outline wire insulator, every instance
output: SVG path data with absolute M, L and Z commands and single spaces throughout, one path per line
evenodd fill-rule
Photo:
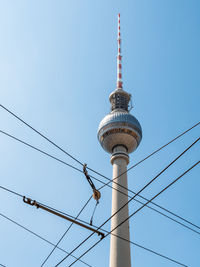
M 100 191 L 99 191 L 95 189 L 93 191 L 93 198 L 98 202 L 101 197 L 101 195 Z

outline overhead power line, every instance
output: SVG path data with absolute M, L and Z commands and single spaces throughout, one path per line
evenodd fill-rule
M 13 116 L 24 124 L 38 134 L 45 139 L 54 146 L 64 153 L 78 163 L 83 166 L 84 164 L 82 163 L 77 159 L 73 156 L 58 145 L 43 134 L 37 130 L 33 127 L 18 116 L 15 114 L 10 110 L 1 104 L 0 103 L 0 107 L 1 107 Z
M 137 210 L 134 212 L 127 218 L 123 221 L 116 227 L 111 231 L 113 231 L 120 226 L 125 222 L 132 217 L 142 209 L 149 203 L 156 198 L 170 187 L 181 178 L 187 173 L 200 163 L 200 161 L 198 161 L 178 177 L 173 181 L 169 184 L 163 189 L 153 197 Z
M 161 150 L 166 147 L 170 144 L 174 142 L 175 140 L 179 139 L 179 138 L 187 133 L 199 125 L 200 125 L 200 122 L 197 123 L 177 136 L 168 142 L 164 145 L 160 147 L 135 164 L 130 167 L 124 172 L 118 176 L 111 180 L 106 184 L 102 187 L 101 188 L 101 189 L 105 186 L 107 185 L 114 180 L 115 180 L 124 174 L 128 172 L 132 169 L 139 165 L 146 160 Z M 103 177 L 106 178 L 105 176 L 100 173 L 96 171 L 91 168 L 87 167 L 88 169 L 89 170 L 97 174 L 98 175 Z
M 152 183 L 164 172 L 173 164 L 175 163 L 177 159 L 178 159 L 188 150 L 195 144 L 199 141 L 199 138 L 194 142 L 177 157 L 161 171 L 152 179 L 141 189 L 130 199 L 119 209 L 108 218 L 100 227 L 100 228 L 104 225 L 109 221 L 119 212 L 130 202 L 138 195 L 144 190 Z M 78 246 L 72 251 L 72 253 L 83 243 L 87 241 L 93 234 L 92 234 L 87 238 Z M 60 261 L 58 265 L 55 266 L 57 266 L 67 258 L 69 256 L 67 256 L 61 261 Z M 148 201 L 147 205 L 149 203 Z
M 157 197 L 171 186 L 181 178 L 187 173 L 193 169 L 196 166 L 200 163 L 200 161 L 197 162 L 183 173 L 167 186 L 163 189 L 157 194 L 153 197 L 141 207 L 138 209 L 127 218 L 123 221 L 120 224 L 110 231 L 110 233 L 105 236 L 105 238 L 120 226 L 126 221 L 130 218 L 132 217 L 142 209 L 150 202 Z M 78 259 L 82 258 L 85 255 L 93 248 L 99 243 L 100 243 L 101 240 L 100 240 L 97 242 L 81 255 Z M 173 262 L 174 262 L 182 266 L 188 267 L 188 266 L 182 263 L 173 260 Z M 56 265 L 56 267 L 65 260 L 68 256 L 67 256 Z M 86 240 L 90 237 L 88 237 L 80 244 L 79 245 L 77 248 L 81 246 L 82 244 L 86 242 Z M 70 267 L 75 263 L 78 261 L 76 259 L 73 263 L 68 266 L 69 267 Z M 117 211 L 118 213 L 123 207 L 124 206 Z M 73 253 L 76 249 L 70 252 Z M 105 224 L 107 221 L 104 223 Z
M 0 216 L 11 222 L 28 232 L 40 239 L 44 241 L 52 246 L 56 246 L 56 245 L 40 235 L 31 230 L 19 223 L 5 215 L 1 213 L 0 212 Z M 63 252 L 67 254 L 68 254 L 70 253 L 60 247 L 57 246 L 58 249 Z M 92 266 L 85 262 L 81 260 L 79 261 L 86 265 L 90 267 L 92 267 Z M 69 255 L 72 257 L 76 259 L 78 258 L 73 255 Z
M 53 249 L 50 252 L 43 262 L 41 266 L 41 267 L 44 266 L 44 265 L 53 253 L 58 246 L 59 244 L 66 235 L 73 225 L 73 224 L 72 222 L 64 233 L 60 238 L 56 244 L 55 244 Z M 92 195 L 87 201 L 85 204 L 74 219 L 77 220 L 78 218 L 81 214 L 85 208 L 88 204 L 89 202 L 92 198 Z
M 2 189 L 17 196 L 23 198 L 23 194 L 22 196 L 21 194 L 16 192 L 16 191 L 11 190 L 3 186 L 0 186 L 0 189 Z
M 64 161 L 44 151 L 24 141 L 4 131 L 0 130 L 0 134 L 1 133 L 21 143 L 41 153 L 61 163 L 79 172 L 83 173 L 83 171 L 68 163 L 67 163 Z
M 57 161 L 82 173 L 83 173 L 83 171 L 52 155 L 34 146 L 33 146 L 26 142 L 20 139 L 19 139 L 12 135 L 0 130 L 0 134 L 1 133 L 25 145 L 49 157 Z M 200 227 L 179 215 L 176 214 L 168 209 L 164 208 L 164 207 L 159 205 L 154 202 L 151 202 L 151 204 L 174 216 L 179 219 L 180 219 L 185 222 L 196 228 L 200 229 Z M 199 234 L 200 233 L 196 231 L 184 224 L 183 224 L 176 220 L 157 210 L 147 205 L 147 207 L 156 212 L 177 223 Z M 101 183 L 104 185 L 99 188 L 99 190 L 103 189 L 104 186 L 107 186 L 121 193 L 122 194 L 127 195 L 127 194 L 120 190 L 112 187 L 113 186 L 109 185 L 109 182 L 107 184 L 104 182 L 95 177 L 90 175 L 92 178 Z M 137 197 L 139 197 L 144 200 L 148 201 L 148 199 L 139 194 Z M 107 177 L 103 175 L 100 175 L 109 181 L 111 182 L 113 181 Z M 126 189 L 126 187 L 123 186 L 114 181 L 112 182 L 114 183 Z M 129 189 L 127 189 L 130 192 L 135 195 L 136 194 L 133 190 Z M 133 200 L 137 202 L 141 204 L 142 204 L 142 202 L 136 199 Z M 132 198 L 130 197 L 132 196 L 128 195 L 129 198 Z M 136 163 L 135 167 L 137 165 Z
M 44 238 L 32 231 L 18 223 L 4 215 L 0 213 L 0 217 L 1 216 L 9 220 L 22 228 L 27 231 L 45 241 L 53 246 L 54 246 L 52 252 L 57 248 L 60 250 L 66 252 L 64 253 L 69 253 L 62 249 L 63 248 L 58 247 L 58 244 L 64 236 L 64 234 L 57 244 L 53 244 L 53 243 Z M 122 237 L 112 234 L 115 236 L 138 247 L 150 252 L 154 254 L 169 260 L 174 261 L 174 260 L 168 257 L 153 250 L 137 243 L 126 239 Z M 81 210 L 76 218 L 56 209 L 55 209 L 44 204 L 43 205 L 51 209 L 64 214 L 65 215 L 72 217 L 73 219 L 77 219 L 77 218 L 86 206 L 91 198 L 89 199 Z M 45 265 L 44 264 L 52 253 L 50 253 L 41 266 Z M 13 191 L 3 187 L 3 189 L 5 189 L 10 192 L 15 194 L 17 192 L 13 192 Z M 98 229 L 100 229 L 104 231 L 105 233 L 109 234 L 110 232 L 104 229 L 100 228 Z M 79 221 L 89 225 L 90 224 L 82 220 L 79 220 Z M 66 232 L 65 233 L 70 229 L 73 223 L 68 227 L 68 228 Z M 78 260 L 77 257 L 76 257 L 71 254 L 70 256 L 71 256 Z M 81 262 L 89 266 L 91 266 L 82 261 Z M 98 228 L 97 226 L 94 226 L 97 230 Z M 20 197 L 21 195 L 17 193 Z
M 105 232 L 105 233 L 113 235 L 118 238 L 130 243 L 131 243 L 131 244 L 143 249 L 152 253 L 156 255 L 171 261 L 176 262 L 176 261 L 160 253 L 156 252 L 156 251 L 146 247 L 142 246 L 142 245 L 132 241 L 124 238 L 113 233 L 111 233 L 105 229 L 103 228 L 98 228 L 97 226 L 93 225 L 96 229 L 100 229 L 100 230 Z M 64 214 L 65 215 L 69 216 L 71 215 L 67 214 L 66 213 L 59 210 L 53 209 L 55 208 L 50 207 L 51 209 Z M 78 219 L 79 221 L 84 223 L 90 225 L 89 223 L 83 220 Z M 76 218 L 72 216 L 71 216 L 73 219 L 77 219 L 77 216 Z M 139 202 L 141 204 L 145 205 L 145 203 Z M 200 233 L 196 231 L 195 230 L 193 231 L 197 233 L 200 234 Z M 92 197 L 89 199 L 90 200 Z M 193 230 L 192 228 L 191 230 Z
M 59 212 L 59 211 L 46 205 L 41 203 L 42 202 L 36 202 L 36 201 L 26 197 L 14 191 L 2 186 L 0 186 L 0 189 L 2 189 L 17 196 L 22 198 L 24 203 L 28 204 L 32 206 L 36 206 L 36 208 L 40 208 L 47 211 L 52 213 L 69 221 L 84 227 L 88 229 L 89 230 L 93 231 L 99 235 L 101 235 L 101 233 L 91 227 L 92 226 L 88 227 L 87 226 L 75 221 L 73 216 L 67 215 L 66 213 L 64 217 L 63 212 Z M 91 198 L 91 196 L 84 206 L 84 208 L 85 208 Z
M 28 232 L 42 240 L 58 249 L 63 252 L 67 254 L 69 254 L 69 252 L 68 252 L 57 245 L 56 245 L 40 235 L 36 233 L 19 223 L 12 219 L 7 216 L 3 215 L 5 214 L 0 213 L 0 217 L 1 216 L 6 219 Z M 164 258 L 169 259 L 168 257 L 157 252 L 149 248 L 145 247 L 144 246 L 132 241 L 127 240 L 119 236 L 115 235 L 117 237 L 125 241 L 129 242 L 133 245 L 150 252 L 154 254 Z M 81 260 L 79 261 L 81 262 L 87 266 L 92 267 L 92 266 L 85 262 Z M 104 229 L 100 229 L 108 233 L 110 232 Z M 79 259 L 73 255 L 70 255 L 75 259 Z M 97 226 L 94 227 L 98 228 Z
M 1 104 L 0 103 L 0 107 L 1 107 L 13 116 L 24 124 L 38 134 L 49 142 L 56 147 L 61 151 L 67 155 L 81 165 L 84 166 L 84 164 L 78 160 L 69 153 L 59 146 L 54 142 L 37 130 L 14 113 L 10 110 Z M 167 146 L 185 134 L 200 124 L 200 122 L 197 123 L 185 131 L 174 138 L 166 144 L 162 146 L 156 150 L 136 164 L 127 169 L 126 173 L 127 172 L 141 163 Z M 91 171 L 103 177 L 100 173 L 89 167 L 86 168 Z M 124 172 L 117 177 L 114 179 L 116 179 L 119 177 L 124 174 Z

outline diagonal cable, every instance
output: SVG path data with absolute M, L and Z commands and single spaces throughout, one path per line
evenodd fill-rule
M 52 246 L 56 246 L 56 245 L 40 235 L 36 233 L 19 223 L 5 215 L 1 213 L 0 212 L 0 216 L 4 218 L 18 226 L 28 232 L 44 241 Z M 68 254 L 70 253 L 60 247 L 57 246 L 58 249 L 63 252 L 67 254 Z M 79 261 L 86 265 L 90 267 L 92 267 L 92 266 L 85 262 L 81 260 Z M 73 255 L 70 255 L 74 258 L 76 259 L 78 258 Z
M 26 142 L 20 139 L 19 139 L 12 135 L 0 130 L 0 134 L 1 133 L 25 145 L 49 157 L 57 161 L 82 173 L 83 173 L 83 171 L 64 161 L 34 146 L 33 146 Z M 197 228 L 200 229 L 200 227 L 197 225 L 184 218 L 179 215 L 176 214 L 168 209 L 164 208 L 164 207 L 159 205 L 154 202 L 151 202 L 151 204 L 174 216 L 191 225 L 192 226 Z M 104 185 L 99 188 L 99 190 L 103 189 L 105 185 L 106 186 L 107 186 L 131 198 L 132 197 L 128 195 L 124 192 L 118 189 L 114 188 L 108 183 L 107 184 L 97 178 L 93 176 L 91 176 L 92 178 L 101 183 Z M 157 210 L 148 206 L 147 207 L 162 215 L 187 228 L 197 233 L 200 233 L 185 225 Z M 123 186 L 114 181 L 113 182 L 113 183 L 118 185 L 123 188 L 128 190 L 130 192 L 135 195 L 136 194 L 134 191 Z M 139 197 L 144 200 L 148 201 L 148 199 L 139 194 L 138 197 Z M 105 176 L 102 177 L 106 178 L 108 181 L 112 182 L 112 180 Z M 135 199 L 133 200 L 140 203 L 141 203 L 139 200 Z M 138 165 L 141 161 L 137 163 L 134 166 Z
M 77 159 L 73 156 L 58 145 L 43 134 L 37 130 L 33 127 L 18 116 L 1 104 L 0 103 L 0 107 L 1 107 L 13 116 L 24 124 L 38 134 L 45 139 L 54 146 L 64 153 L 78 163 L 83 166 L 84 164 L 82 163 Z
M 59 244 L 66 235 L 70 229 L 73 225 L 73 222 L 72 222 L 64 233 L 60 238 L 54 247 L 45 259 L 41 265 L 41 267 L 44 266 L 44 265 L 52 254 L 53 254 L 54 250 L 58 247 Z M 79 211 L 78 215 L 74 218 L 75 220 L 78 219 L 78 218 L 82 212 L 88 204 L 89 202 L 92 198 L 92 195 L 87 201 L 80 211 Z
M 56 244 L 51 243 L 51 242 L 37 234 L 25 227 L 15 221 L 0 213 L 0 217 L 1 216 L 5 218 L 14 223 L 25 230 L 38 237 L 48 243 L 62 251 L 66 253 L 69 253 L 62 249 L 63 248 L 58 247 L 58 243 Z M 153 250 L 137 243 L 126 239 L 117 235 L 112 233 L 112 235 L 113 235 L 127 242 L 130 242 L 131 244 L 143 249 L 161 257 L 167 259 L 171 261 L 175 261 L 174 260 L 168 257 Z M 41 204 L 56 211 L 64 214 L 65 215 L 72 217 L 73 219 L 77 219 L 75 217 L 71 216 L 70 215 L 58 210 L 48 206 L 44 204 Z M 19 194 L 18 193 L 4 187 L 2 188 L 9 192 L 17 195 L 18 196 L 23 196 Z M 82 220 L 79 220 L 79 221 L 89 225 L 90 224 Z M 100 229 L 102 230 L 108 234 L 110 232 L 104 229 Z M 80 261 L 89 266 L 91 266 L 86 263 L 82 261 Z M 71 256 L 77 259 L 77 257 L 74 257 L 72 254 Z M 99 227 L 95 226 L 93 227 L 97 228 Z M 139 202 L 142 204 L 144 203 Z M 52 253 L 54 250 L 53 248 Z M 61 239 L 60 240 L 61 242 Z
M 141 189 L 140 189 L 136 195 L 135 195 L 129 200 L 120 208 L 107 219 L 99 228 L 100 228 L 104 225 L 109 221 L 119 212 L 130 202 L 138 195 L 144 190 L 152 183 L 164 172 L 173 164 L 187 151 L 194 145 L 199 141 L 199 138 L 194 142 L 186 149 L 177 157 L 169 164 L 160 172 L 152 179 Z M 77 249 L 92 236 L 94 235 L 92 234 L 91 234 L 78 246 L 73 250 L 72 249 L 72 253 Z M 57 266 L 67 258 L 68 256 L 65 257 L 65 258 L 56 265 Z
M 34 128 L 29 124 L 22 119 L 10 110 L 1 104 L 0 103 L 0 107 L 1 107 L 13 116 L 24 124 L 31 129 L 41 136 L 64 153 L 70 157 L 78 163 L 83 166 L 85 165 L 70 154 L 63 149 L 40 132 Z M 156 150 L 136 164 L 127 169 L 126 172 L 125 172 L 121 174 L 117 177 L 115 179 L 119 178 L 121 176 L 125 173 L 129 171 L 150 157 L 164 148 L 182 136 L 191 130 L 196 127 L 200 124 L 200 122 L 197 123 L 185 131 L 174 138 L 166 144 L 162 146 Z M 101 174 L 93 169 L 87 166 L 88 170 L 92 171 L 97 174 L 103 177 L 105 176 Z
M 176 261 L 166 256 L 152 250 L 136 243 L 123 238 L 112 233 L 110 234 L 114 235 L 119 238 L 125 241 L 129 242 L 134 245 L 144 249 L 153 253 L 166 259 L 170 260 L 174 262 L 176 262 Z M 0 186 L 0 188 L 1 188 L 9 192 L 18 196 L 23 197 L 22 195 L 14 191 L 4 187 Z M 42 204 L 43 205 L 47 207 L 52 209 L 53 210 L 57 211 L 73 218 L 76 218 L 74 217 L 69 215 L 63 212 L 57 210 L 46 205 Z M 103 229 L 106 233 L 110 233 L 107 230 Z M 87 224 L 88 224 L 90 223 L 85 222 L 81 220 L 79 220 Z M 99 229 L 96 225 L 95 228 Z M 53 244 L 55 248 L 56 245 Z M 142 202 L 141 204 L 143 204 Z
M 200 125 L 200 122 L 197 123 L 191 127 L 180 134 L 168 142 L 164 145 L 160 147 L 135 164 L 130 167 L 124 172 L 113 179 L 111 180 L 102 187 L 99 189 L 101 189 L 105 186 L 107 185 L 111 182 L 115 180 L 124 174 L 128 172 L 132 169 L 139 165 L 146 160 L 155 154 L 160 151 L 164 148 L 168 146 L 170 144 L 184 135 L 199 125 Z M 108 178 L 106 177 L 100 173 L 96 171 L 91 168 L 87 167 L 88 169 L 89 170 L 104 178 Z
M 171 186 L 181 178 L 187 173 L 193 169 L 196 166 L 200 163 L 200 161 L 197 162 L 183 173 L 167 186 L 163 189 L 157 194 L 147 202 L 141 207 L 133 213 L 127 218 L 117 226 L 109 232 L 110 233 L 105 236 L 106 237 L 110 234 L 120 226 L 126 221 L 133 216 L 142 209 L 151 201 L 157 197 Z M 85 255 L 93 248 L 99 243 L 102 241 L 100 240 L 99 240 L 79 257 L 78 259 L 82 258 Z M 183 266 L 188 267 L 186 265 L 176 261 L 173 261 L 176 263 Z M 66 259 L 68 257 L 66 257 L 56 265 L 56 267 Z M 67 267 L 70 267 L 78 261 L 76 260 L 71 264 Z M 78 246 L 79 248 L 84 242 L 85 244 L 86 239 Z M 72 250 L 75 251 L 75 250 L 76 249 Z

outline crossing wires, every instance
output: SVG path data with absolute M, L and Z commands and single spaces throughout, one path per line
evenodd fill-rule
M 117 211 L 110 216 L 99 228 L 100 228 L 106 224 L 109 221 L 120 211 L 127 205 L 138 195 L 143 191 L 151 184 L 164 172 L 173 164 L 181 157 L 182 157 L 184 153 L 185 153 L 200 140 L 200 138 L 199 138 L 188 147 L 177 157 L 161 171 L 152 179 L 141 189 L 137 192 L 135 196 L 134 196 L 126 203 Z M 83 242 L 72 251 L 72 253 L 77 249 L 90 238 L 93 234 L 92 234 L 86 238 Z M 65 258 L 56 265 L 57 266 L 65 260 L 68 256 L 65 257 Z M 147 205 L 151 200 L 146 203 Z M 142 207 L 146 206 L 145 203 Z M 196 166 L 199 162 L 194 166 L 192 168 Z M 187 170 L 186 174 L 188 172 Z M 153 199 L 154 199 L 153 197 L 152 201 Z
M 156 198 L 162 193 L 170 187 L 187 173 L 193 169 L 196 166 L 200 163 L 200 161 L 198 161 L 183 173 L 167 186 L 163 189 L 157 194 L 153 197 L 146 203 L 141 207 L 133 213 L 127 218 L 123 221 L 117 226 L 109 232 L 110 233 L 106 235 L 105 238 L 109 235 L 126 221 L 132 217 L 141 210 L 150 202 L 154 199 Z M 80 259 L 85 255 L 93 248 L 99 243 L 100 243 L 101 240 L 99 240 L 79 257 L 78 259 Z M 188 266 L 184 264 L 177 261 L 173 261 L 179 265 L 183 266 L 188 267 Z M 88 239 L 85 239 L 77 248 L 73 250 L 73 252 L 84 243 Z M 62 263 L 64 259 L 65 259 L 69 256 L 66 256 L 65 258 L 56 265 L 56 267 Z M 70 267 L 76 263 L 77 261 L 76 259 L 73 263 L 68 266 L 69 267 Z M 123 206 L 116 212 L 118 212 L 125 206 Z M 104 223 L 105 224 L 108 220 Z
M 56 245 L 45 238 L 29 229 L 21 224 L 12 219 L 5 215 L 1 213 L 0 212 L 0 216 L 15 224 L 16 225 L 21 228 L 51 245 L 54 246 L 54 247 L 51 252 L 46 258 L 44 262 L 43 262 L 41 266 L 43 266 L 52 254 L 55 249 L 56 248 L 64 252 L 70 256 L 76 259 L 86 265 L 92 267 L 89 264 L 81 260 L 80 260 L 71 253 L 71 254 L 65 250 L 58 246 L 58 241 Z M 135 242 L 128 240 L 113 233 L 110 233 L 113 235 L 120 239 L 121 239 L 129 243 L 142 249 L 152 253 L 165 259 L 169 260 L 173 262 L 177 262 L 175 260 L 166 256 L 162 254 Z M 56 209 L 52 207 L 50 207 L 44 204 L 41 204 L 44 206 L 50 209 L 70 217 L 74 219 L 75 220 L 77 219 L 78 221 L 89 225 L 90 224 L 82 220 L 78 219 L 78 215 L 76 218 L 66 213 Z M 18 193 L 7 188 L 1 186 L 0 188 L 7 191 L 8 192 L 16 195 L 21 197 L 22 195 Z M 109 234 L 110 232 L 104 229 L 100 228 L 98 229 L 100 229 L 106 233 Z M 66 232 L 71 228 L 72 224 L 71 223 Z M 79 214 L 83 211 L 84 207 L 83 207 Z M 93 226 L 97 229 L 99 228 L 97 226 Z M 58 240 L 61 241 L 61 240 L 62 239 Z
M 190 227 L 172 218 L 171 215 L 183 221 L 185 223 L 189 224 L 193 227 L 200 229 L 200 227 L 179 215 L 161 206 L 154 202 L 150 203 L 155 206 L 157 208 L 161 209 L 165 212 L 169 213 L 170 215 L 170 216 L 169 216 L 158 210 L 147 205 L 147 207 L 165 217 L 189 229 L 194 232 L 199 233 Z M 48 153 L 24 141 L 4 131 L 0 130 L 0 134 L 1 133 L 31 148 L 41 153 L 46 156 L 50 157 L 58 162 L 63 164 L 83 174 L 83 170 L 79 169 L 72 165 Z M 103 175 L 100 175 L 109 181 L 110 182 L 106 183 L 91 175 L 90 175 L 92 178 L 99 182 L 103 184 L 99 189 L 100 190 L 107 186 L 111 188 L 114 188 L 108 183 L 111 182 L 113 181 L 107 177 Z M 126 189 L 127 188 L 123 186 L 117 183 L 114 178 L 113 183 L 118 185 L 122 188 Z M 143 200 L 149 200 L 140 194 L 137 197 L 141 198 Z M 115 188 L 113 189 L 118 191 L 122 194 L 126 195 L 127 194 L 118 189 Z M 136 194 L 133 190 L 129 189 L 127 189 L 128 191 L 129 192 L 135 195 Z M 137 202 L 141 204 L 143 203 L 137 199 L 133 200 Z M 134 165 L 135 167 L 140 163 L 144 160 L 142 160 L 140 161 Z M 128 195 L 129 199 L 130 198 L 132 196 Z M 146 159 L 149 158 L 147 155 Z M 190 128 L 191 130 L 194 126 Z M 189 129 L 185 132 L 186 133 Z M 159 149 L 155 150 L 158 151 Z M 198 125 L 197 123 L 196 126 Z

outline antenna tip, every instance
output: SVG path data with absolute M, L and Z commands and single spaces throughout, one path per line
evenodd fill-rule
M 118 13 L 118 17 L 120 17 L 120 13 Z

